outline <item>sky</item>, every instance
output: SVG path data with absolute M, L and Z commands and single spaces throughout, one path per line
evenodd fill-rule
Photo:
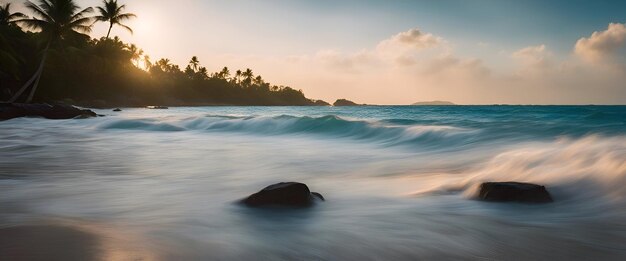
M 168 58 L 183 67 L 194 54 L 209 71 L 218 71 L 226 65 L 232 70 L 249 68 L 273 84 L 290 86 L 304 91 L 307 97 L 329 101 L 344 98 L 367 104 L 408 104 L 420 101 L 443 100 L 461 104 L 626 104 L 626 1 L 538 0 L 442 0 L 438 1 L 312 0 L 118 0 L 127 5 L 127 11 L 137 14 L 137 18 L 126 23 L 134 29 L 133 35 L 118 27 L 113 28 L 112 35 L 121 37 L 123 41 L 137 44 L 153 59 Z M 106 35 L 107 25 L 97 24 L 90 36 L 99 37 Z M 76 0 L 83 7 L 100 5 L 101 0 Z M 17 6 L 24 1 L 13 0 Z

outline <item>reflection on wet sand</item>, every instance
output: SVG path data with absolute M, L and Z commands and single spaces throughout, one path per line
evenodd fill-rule
M 55 224 L 30 224 L 24 225 L 0 228 L 0 260 L 11 260 L 15 261 L 26 260 L 139 260 L 159 260 L 143 246 L 126 238 L 124 239 L 118 236 L 113 236 L 103 229 L 83 225 Z

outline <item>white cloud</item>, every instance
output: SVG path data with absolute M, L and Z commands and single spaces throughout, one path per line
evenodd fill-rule
M 549 46 L 541 44 L 506 52 L 496 66 L 479 57 L 458 55 L 448 42 L 439 36 L 413 29 L 392 36 L 367 49 L 351 52 L 344 52 L 336 50 L 323 50 L 315 53 L 271 59 L 263 61 L 246 58 L 236 63 L 252 66 L 269 79 L 277 79 L 281 82 L 303 90 L 309 97 L 331 101 L 340 98 L 347 98 L 361 103 L 376 104 L 406 104 L 426 100 L 447 100 L 462 104 L 488 104 L 499 103 L 522 104 L 575 104 L 604 103 L 621 104 L 626 103 L 626 73 L 614 66 L 601 66 L 576 58 L 583 56 L 601 57 L 603 62 L 619 53 L 617 46 L 623 45 L 615 35 L 620 32 L 622 24 L 610 24 L 608 31 L 598 32 L 575 43 L 577 50 L 572 56 L 559 57 L 551 52 Z
M 547 49 L 547 48 L 544 44 L 536 46 L 531 46 L 515 51 L 511 56 L 526 66 L 540 66 L 542 67 L 550 64 L 550 60 L 549 60 L 552 55 Z
M 431 48 L 439 46 L 445 42 L 442 38 L 434 35 L 430 33 L 425 33 L 421 32 L 418 28 L 414 28 L 407 31 L 399 33 L 386 40 L 382 41 L 378 46 L 379 49 L 396 48 L 419 50 Z
M 444 47 L 446 47 L 447 43 L 443 38 L 429 33 L 425 33 L 416 28 L 414 28 L 407 31 L 396 34 L 391 37 L 380 42 L 375 49 L 376 54 L 382 59 L 393 61 L 396 65 L 405 66 L 410 66 L 415 64 L 420 54 L 422 54 L 427 50 L 435 51 Z
M 575 53 L 588 62 L 598 63 L 603 62 L 614 62 L 614 56 L 619 55 L 619 51 L 624 45 L 626 41 L 626 25 L 619 23 L 610 23 L 606 31 L 593 32 L 591 36 L 587 38 L 582 38 L 577 41 L 574 49 Z
M 540 77 L 548 73 L 554 69 L 554 58 L 553 54 L 549 51 L 545 44 L 534 46 L 529 46 L 516 51 L 511 54 L 511 58 L 512 58 L 522 66 L 515 72 L 516 76 L 521 77 Z

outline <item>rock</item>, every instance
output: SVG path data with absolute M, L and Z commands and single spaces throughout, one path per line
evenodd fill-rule
M 325 199 L 320 193 L 316 192 L 311 192 L 311 195 L 318 198 L 319 199 L 323 201 L 325 201 Z
M 332 105 L 327 102 L 322 100 L 315 100 L 314 103 L 315 106 L 329 106 Z
M 119 108 L 117 108 L 112 110 L 115 112 L 119 112 L 123 111 Z
M 546 203 L 554 201 L 551 196 L 544 186 L 529 183 L 509 182 L 485 182 L 480 185 L 480 189 L 478 197 L 480 200 L 500 202 L 516 202 L 539 203 Z
M 147 106 L 148 109 L 170 109 L 166 106 Z
M 314 192 L 310 192 L 308 186 L 302 183 L 292 182 L 283 182 L 271 185 L 256 193 L 251 195 L 243 200 L 241 201 L 247 205 L 253 207 L 272 205 L 278 205 L 298 207 L 305 207 L 310 206 L 318 199 L 325 200 L 321 194 Z
M 337 99 L 333 104 L 333 106 L 360 106 L 360 105 L 356 103 L 346 99 Z
M 6 120 L 21 117 L 40 117 L 50 119 L 64 119 L 81 118 L 96 117 L 97 115 L 93 111 L 85 109 L 80 109 L 70 105 L 60 104 L 35 104 L 13 103 L 0 103 L 0 120 Z

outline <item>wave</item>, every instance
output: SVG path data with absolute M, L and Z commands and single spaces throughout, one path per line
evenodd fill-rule
M 424 125 L 417 125 L 412 122 L 399 122 L 395 120 L 368 121 L 364 120 L 350 120 L 332 115 L 317 117 L 283 115 L 271 117 L 265 116 L 241 116 L 219 115 L 210 115 L 203 117 L 164 119 L 130 119 L 116 120 L 100 124 L 99 129 L 115 129 L 153 131 L 199 131 L 241 133 L 267 136 L 278 135 L 320 135 L 328 137 L 373 141 L 391 145 L 407 144 L 442 145 L 441 142 L 454 143 L 463 142 L 471 138 L 478 131 L 450 126 Z
M 603 137 L 594 135 L 576 139 L 562 138 L 552 142 L 538 142 L 519 144 L 514 148 L 493 156 L 484 163 L 462 173 L 455 174 L 452 178 L 442 178 L 431 184 L 427 189 L 416 194 L 429 194 L 433 195 L 455 193 L 462 193 L 465 197 L 472 198 L 477 195 L 479 185 L 483 182 L 496 181 L 504 182 L 508 181 L 527 182 L 545 185 L 559 203 L 568 202 L 572 203 L 583 202 L 592 209 L 599 208 L 604 205 L 616 203 L 622 205 L 626 205 L 626 152 L 626 137 Z

